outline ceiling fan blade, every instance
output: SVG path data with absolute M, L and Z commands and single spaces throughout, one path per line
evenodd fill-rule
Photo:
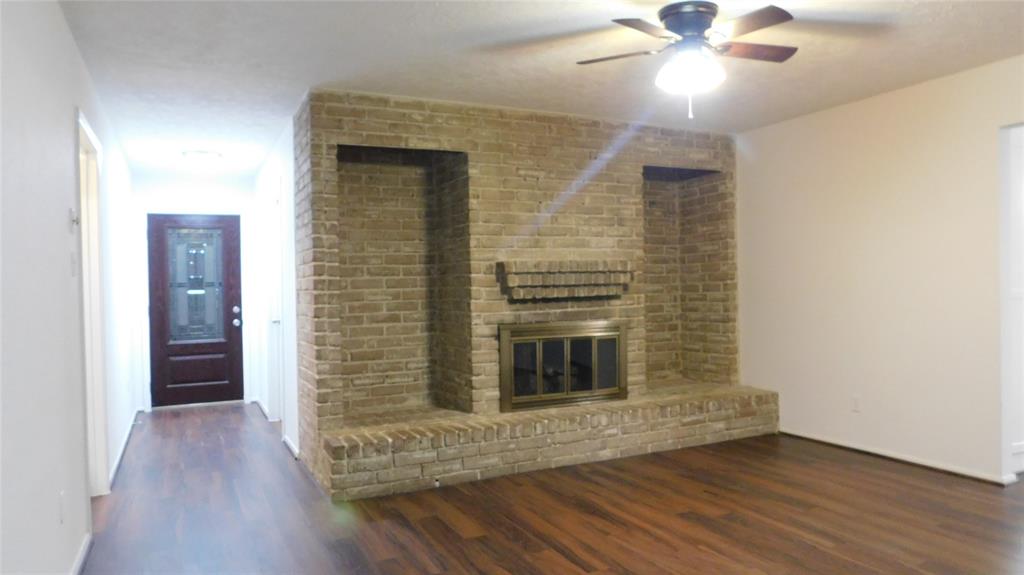
M 633 19 L 614 19 L 613 22 L 633 29 L 657 38 L 669 40 L 678 39 L 679 36 L 668 30 L 641 19 L 631 18 Z
M 653 55 L 658 54 L 664 50 L 664 48 L 657 50 L 650 50 L 627 53 L 604 57 L 579 61 L 576 63 L 579 65 L 584 65 L 608 61 L 613 60 L 633 57 L 647 55 Z
M 793 16 L 786 10 L 770 5 L 721 24 L 721 29 L 727 32 L 730 38 L 738 37 L 765 28 L 793 20 Z M 714 28 L 720 28 L 717 24 Z
M 787 60 L 797 52 L 797 48 L 793 47 L 736 42 L 727 42 L 716 47 L 719 53 L 724 56 L 781 63 Z

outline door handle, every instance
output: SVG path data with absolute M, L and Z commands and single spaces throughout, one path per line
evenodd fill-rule
M 236 318 L 232 320 L 232 325 L 236 327 L 240 327 L 242 324 L 241 320 L 237 318 Z
M 239 306 L 236 305 L 232 307 L 232 312 L 236 315 L 238 315 L 239 314 L 241 310 Z

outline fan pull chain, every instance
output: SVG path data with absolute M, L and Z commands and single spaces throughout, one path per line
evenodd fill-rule
M 692 94 L 688 94 L 688 116 L 689 120 L 694 118 L 693 112 L 692 99 Z

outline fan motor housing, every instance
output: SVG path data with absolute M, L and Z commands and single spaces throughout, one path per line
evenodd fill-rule
M 669 4 L 659 10 L 658 16 L 666 29 L 684 38 L 691 37 L 698 37 L 703 38 L 706 31 L 710 27 L 718 12 L 717 4 L 705 1 L 688 1 Z

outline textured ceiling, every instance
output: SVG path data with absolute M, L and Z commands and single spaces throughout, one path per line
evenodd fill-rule
M 134 169 L 164 169 L 186 149 L 212 149 L 222 152 L 230 171 L 253 171 L 311 86 L 559 112 L 721 132 L 739 132 L 873 95 L 1024 52 L 1024 2 L 835 2 L 778 0 L 776 4 L 792 12 L 797 20 L 746 36 L 743 40 L 799 46 L 799 53 L 783 64 L 723 59 L 729 77 L 718 90 L 695 99 L 695 120 L 686 119 L 685 100 L 660 93 L 652 82 L 663 57 L 646 57 L 586 66 L 575 66 L 575 60 L 660 46 L 659 40 L 610 24 L 610 18 L 641 17 L 656 22 L 657 2 L 345 2 L 323 3 L 267 2 L 64 2 L 64 12 Z M 722 15 L 736 16 L 765 5 L 761 2 L 722 0 Z

